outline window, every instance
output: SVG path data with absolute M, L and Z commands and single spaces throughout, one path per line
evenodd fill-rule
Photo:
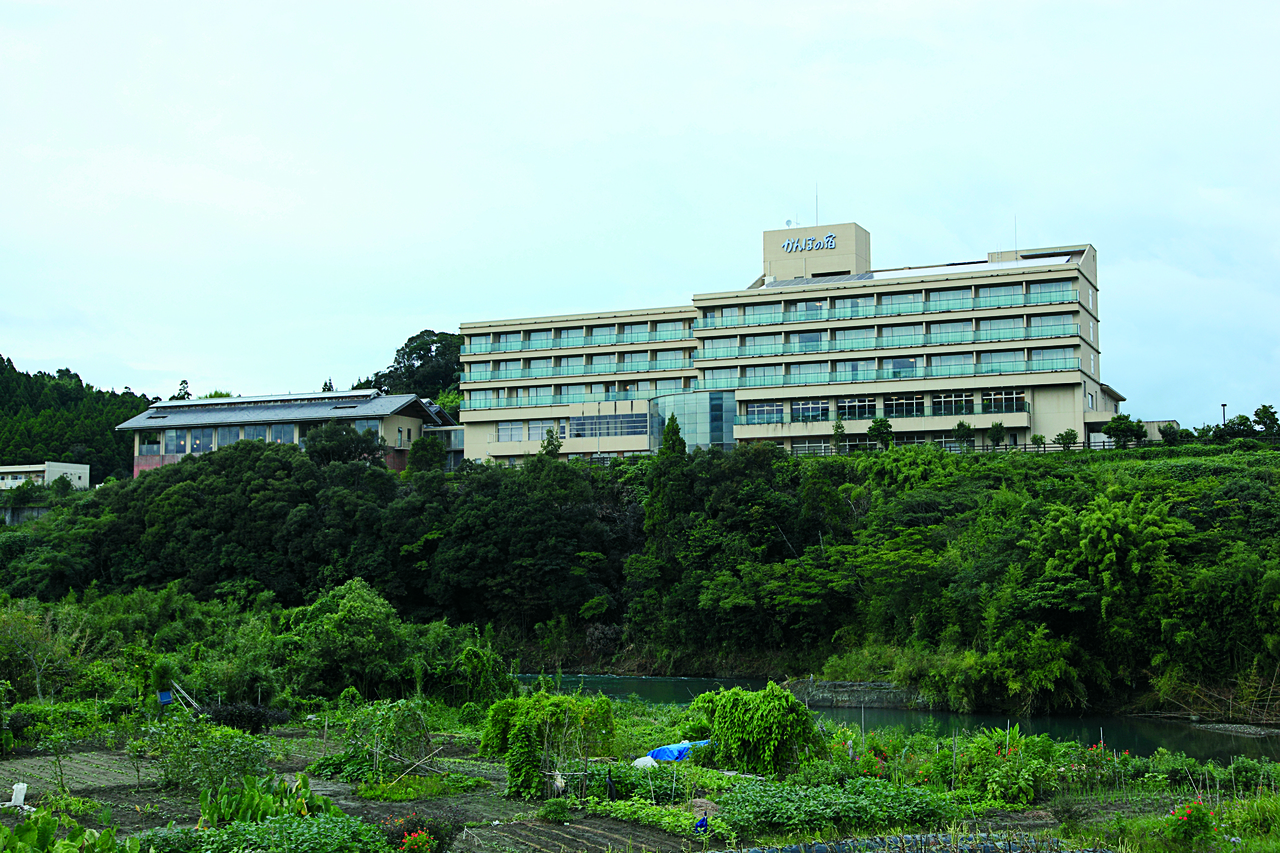
M 226 447 L 238 441 L 240 437 L 240 429 L 237 425 L 230 427 L 218 427 L 216 432 L 217 448 Z
M 648 334 L 648 323 L 638 323 L 636 324 L 624 324 L 622 328 L 622 334 L 626 335 L 641 336 L 647 338 Z
M 781 344 L 784 337 L 780 334 L 772 335 L 758 335 L 746 336 L 745 343 L 749 353 L 753 349 L 768 348 L 776 346 Z
M 994 390 L 982 392 L 982 405 L 984 413 L 1009 413 L 1026 411 L 1024 391 L 1020 390 Z
M 616 333 L 616 326 L 607 325 L 609 326 L 598 326 L 592 327 L 590 333 L 593 338 L 612 338 Z
M 881 304 L 884 305 L 900 306 L 923 302 L 923 294 L 919 292 L 911 292 L 907 293 L 901 293 L 885 294 L 881 296 Z
M 1005 285 L 1003 286 L 994 286 L 980 287 L 978 291 L 979 298 L 1008 298 L 1021 295 L 1023 291 L 1021 285 Z
M 292 444 L 294 441 L 294 426 L 291 424 L 275 424 L 271 426 L 270 439 L 272 443 L 281 444 Z
M 836 400 L 837 412 L 842 419 L 854 420 L 859 419 L 873 419 L 876 415 L 876 397 L 864 396 L 860 397 L 843 398 Z
M 649 417 L 647 413 L 631 413 L 627 414 L 594 415 L 569 418 L 568 429 L 568 436 L 572 438 L 588 438 L 630 436 L 642 436 L 648 434 Z
M 788 308 L 793 312 L 798 313 L 821 312 L 826 309 L 826 304 L 825 300 L 805 300 L 792 303 Z
M 532 359 L 528 361 L 530 370 L 550 369 L 553 365 L 553 359 L 549 357 Z
M 1022 361 L 1025 353 L 1021 350 L 1014 350 L 1012 351 L 1000 351 L 984 352 L 980 354 L 979 361 L 983 364 L 1009 364 Z
M 1070 347 L 1063 348 L 1041 349 L 1033 349 L 1031 352 L 1031 359 L 1036 361 L 1047 360 L 1055 360 L 1069 359 L 1074 356 L 1074 349 Z
M 791 416 L 793 422 L 808 422 L 827 421 L 829 417 L 829 400 L 805 400 L 793 401 L 791 405 Z
M 560 389 L 560 393 L 567 396 L 576 395 L 586 395 L 586 386 L 582 384 L 576 384 L 574 385 L 563 385 Z
M 703 371 L 703 379 L 708 380 L 718 381 L 725 380 L 732 380 L 737 378 L 738 372 L 737 368 L 718 368 L 716 369 L 708 369 Z
M 1022 318 L 1018 317 L 1003 317 L 1001 318 L 981 319 L 979 322 L 979 331 L 986 331 L 1005 330 L 1009 329 L 1020 328 L 1024 325 Z
M 1089 370 L 1090 374 L 1096 374 L 1095 355 L 1091 352 L 1089 356 Z
M 884 358 L 883 363 L 884 369 L 890 372 L 890 378 L 911 377 L 916 376 L 918 367 L 923 366 L 923 359 L 918 357 L 905 357 L 901 358 Z
M 532 420 L 528 422 L 528 431 L 529 441 L 536 441 L 540 442 L 544 440 L 548 429 L 556 430 L 556 421 L 552 419 L 547 419 L 543 420 Z M 562 439 L 564 436 L 563 429 L 561 429 L 559 435 Z
M 505 360 L 498 362 L 498 370 L 503 371 L 517 371 L 521 369 L 521 360 Z
M 782 402 L 774 401 L 767 401 L 763 402 L 748 402 L 746 409 L 747 424 L 758 424 L 779 423 L 783 421 L 784 408 Z
M 872 309 L 875 302 L 874 296 L 868 295 L 866 296 L 838 298 L 832 300 L 832 308 L 838 311 L 851 311 L 856 312 L 862 309 Z
M 396 447 L 398 448 L 403 447 L 404 443 L 404 427 L 397 427 L 397 438 Z
M 923 394 L 907 394 L 903 395 L 887 395 L 884 402 L 885 416 L 889 418 L 912 417 L 919 417 L 925 415 L 925 407 Z
M 783 374 L 783 365 L 767 365 L 765 366 L 757 366 L 745 368 L 747 378 L 756 377 L 779 376 Z
M 973 353 L 955 353 L 950 354 L 932 356 L 930 360 L 931 366 L 938 367 L 952 367 L 962 365 L 973 365 Z
M 1088 406 L 1091 411 L 1095 408 L 1095 395 L 1092 393 L 1088 393 Z
M 745 313 L 747 317 L 759 317 L 767 315 L 772 315 L 781 313 L 782 308 L 781 303 L 766 303 L 766 304 L 745 305 Z
M 498 335 L 498 343 L 517 343 L 521 341 L 521 333 L 503 333 Z
M 790 341 L 797 352 L 815 352 L 821 349 L 824 336 L 822 332 L 807 332 L 803 333 L 794 333 L 790 335 Z
M 1073 281 L 1067 280 L 1060 281 L 1036 282 L 1029 283 L 1028 292 L 1032 294 L 1045 294 L 1071 290 Z
M 827 455 L 830 451 L 830 441 L 826 438 L 807 438 L 803 439 L 793 439 L 791 445 L 793 454 L 801 456 L 818 455 Z
M 929 331 L 930 336 L 936 336 L 933 342 L 937 343 L 952 340 L 965 340 L 972 331 L 972 321 L 951 321 L 953 322 L 934 323 L 930 324 Z
M 214 428 L 195 428 L 191 430 L 191 453 L 202 453 L 214 450 Z
M 570 328 L 560 330 L 559 336 L 562 341 L 571 341 L 581 343 L 584 333 L 583 328 Z
M 966 302 L 972 298 L 972 290 L 969 288 L 953 288 L 955 289 L 938 290 L 929 292 L 928 299 L 929 303 Z M 943 307 L 941 305 L 932 307 Z
M 376 437 L 379 433 L 379 421 L 376 419 L 357 419 L 352 422 L 352 427 L 357 433 L 362 434 L 367 431 L 372 431 Z M 481 392 L 472 392 L 476 394 Z
M 675 349 L 677 350 L 661 350 L 656 353 L 657 361 L 669 361 L 682 360 L 684 357 L 684 352 L 681 350 Z
M 623 362 L 627 364 L 632 364 L 641 362 L 646 364 L 649 360 L 648 352 L 628 352 L 623 354 Z
M 811 376 L 824 375 L 829 372 L 829 367 L 827 362 L 814 362 L 812 363 L 802 363 L 790 365 L 789 372 L 792 375 L 798 375 Z
M 244 440 L 252 440 L 267 441 L 268 427 L 265 425 L 246 425 L 244 428 Z M 356 423 L 360 423 L 358 420 Z
M 703 346 L 704 351 L 723 349 L 736 349 L 738 344 L 738 337 L 724 337 L 718 338 L 704 339 Z
M 838 361 L 835 364 L 835 369 L 837 373 L 850 373 L 854 374 L 865 373 L 873 374 L 870 378 L 874 378 L 874 374 L 876 368 L 876 362 L 872 359 L 864 359 L 860 360 Z
M 835 330 L 835 338 L 837 341 L 870 340 L 875 338 L 875 330 L 871 327 L 862 327 L 864 328 L 842 329 Z
M 524 389 L 524 395 L 530 397 L 549 397 L 553 396 L 553 390 L 552 386 L 535 386 Z
M 560 363 L 561 367 L 577 367 L 584 366 L 585 362 L 585 356 L 579 355 L 577 356 L 568 356 L 560 358 Z
M 498 422 L 497 429 L 497 441 L 502 442 L 520 442 L 524 440 L 524 433 L 525 425 L 523 421 L 517 421 L 513 422 Z
M 974 396 L 972 392 L 966 392 L 949 391 L 932 395 L 932 415 L 937 416 L 944 416 L 967 415 L 974 413 Z
M 1072 314 L 1048 314 L 1046 315 L 1033 315 L 1029 317 L 1029 326 L 1034 327 L 1063 326 L 1072 324 Z
M 719 308 L 720 317 L 725 318 L 737 318 L 740 314 L 740 310 L 738 306 L 723 306 Z
M 685 327 L 683 321 L 665 321 L 656 323 L 656 332 L 664 332 L 683 331 Z
M 612 365 L 616 363 L 616 356 L 612 354 L 605 355 L 593 355 L 591 359 L 591 363 L 593 366 L 606 365 Z
M 138 451 L 139 456 L 161 455 L 162 449 L 162 434 L 157 431 L 140 431 L 138 440 L 139 444 Z
M 665 390 L 679 390 L 683 389 L 683 379 L 667 379 L 657 380 L 655 384 L 655 389 L 660 391 Z
M 551 341 L 553 332 L 551 330 L 539 330 L 529 332 L 529 342 L 542 342 Z
M 1089 338 L 1092 342 L 1094 339 L 1094 323 L 1091 319 L 1088 324 L 1089 330 Z
M 165 430 L 164 434 L 165 454 L 169 455 L 186 454 L 186 429 L 180 429 L 178 430 Z
M 923 324 L 910 324 L 908 325 L 885 326 L 882 330 L 882 337 L 889 338 L 915 336 L 923 335 L 924 328 Z

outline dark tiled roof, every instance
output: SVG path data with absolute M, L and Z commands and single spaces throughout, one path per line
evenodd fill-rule
M 452 421 L 445 412 L 429 400 L 423 400 L 412 394 L 392 395 L 379 395 L 374 392 L 329 393 L 253 398 L 220 398 L 212 400 L 158 402 L 143 413 L 117 426 L 116 430 L 160 429 L 199 426 L 210 426 L 380 418 L 396 414 L 419 418 L 432 425 L 451 425 Z

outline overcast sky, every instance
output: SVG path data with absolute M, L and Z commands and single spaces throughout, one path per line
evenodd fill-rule
M 687 304 L 692 293 L 743 288 L 760 274 L 761 231 L 814 220 L 814 184 L 822 223 L 856 221 L 871 232 L 874 268 L 976 259 L 1003 248 L 1023 247 L 1092 242 L 1100 254 L 1102 378 L 1129 398 L 1129 413 L 1195 425 L 1280 400 L 1278 107 L 1280 3 L 1076 3 L 533 3 L 0 3 L 0 352 L 26 372 L 68 366 L 95 385 L 169 396 L 184 377 L 197 394 L 217 388 L 240 394 L 316 391 L 330 375 L 340 389 L 388 364 L 398 346 L 423 328 L 454 331 L 466 320 Z

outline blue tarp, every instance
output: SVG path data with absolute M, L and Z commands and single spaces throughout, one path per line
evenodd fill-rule
M 679 761 L 687 758 L 692 747 L 708 745 L 711 740 L 703 740 L 694 742 L 685 741 L 680 743 L 658 747 L 649 752 L 648 756 L 656 760 L 671 761 Z

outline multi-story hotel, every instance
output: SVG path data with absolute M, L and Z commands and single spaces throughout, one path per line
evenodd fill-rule
M 959 420 L 972 425 L 981 441 L 993 423 L 1001 422 L 1013 447 L 1073 429 L 1084 439 L 1097 433 L 1126 399 L 1101 381 L 1096 253 L 1090 244 L 990 253 L 985 260 L 873 271 L 869 233 L 853 223 L 763 233 L 763 274 L 744 290 L 696 294 L 686 306 L 464 323 L 462 420 L 468 457 L 512 462 L 537 450 L 549 427 L 561 437 L 564 456 L 610 456 L 652 452 L 660 444 L 662 423 L 674 412 L 691 447 L 773 440 L 796 454 L 827 453 L 871 446 L 865 431 L 876 416 L 889 419 L 898 443 L 949 441 Z M 843 447 L 832 446 L 836 418 L 844 423 Z

